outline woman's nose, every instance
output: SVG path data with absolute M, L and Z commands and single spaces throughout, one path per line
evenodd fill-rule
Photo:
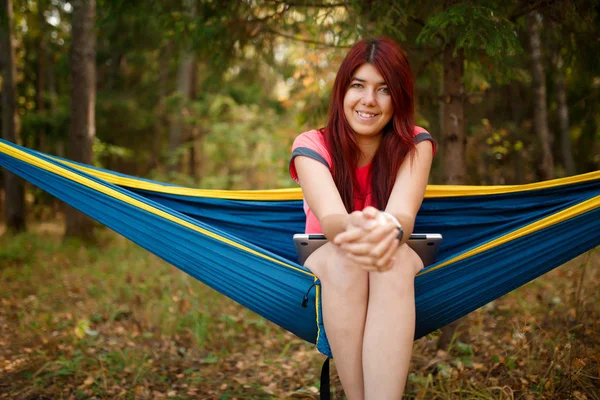
M 365 90 L 367 91 L 364 91 L 361 101 L 363 105 L 374 105 L 376 100 L 375 101 L 375 96 L 374 92 L 370 90 Z

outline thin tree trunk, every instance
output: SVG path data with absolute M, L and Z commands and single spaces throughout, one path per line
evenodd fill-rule
M 11 0 L 2 0 L 0 12 L 0 60 L 2 75 L 2 138 L 15 143 L 20 143 L 20 123 L 17 108 L 15 49 L 13 42 L 13 12 Z M 5 206 L 4 211 L 7 230 L 17 232 L 25 230 L 25 209 L 24 182 L 20 178 L 4 169 Z
M 156 127 L 152 150 L 152 168 L 159 168 L 161 164 L 163 139 L 168 128 L 169 124 L 167 109 L 166 105 L 167 101 L 168 91 L 169 65 L 169 59 L 171 51 L 171 44 L 168 42 L 162 46 L 159 52 L 159 61 L 160 67 L 158 93 L 159 91 L 158 110 L 158 119 L 159 123 Z
M 197 164 L 200 156 L 199 149 L 200 130 L 198 126 L 195 126 L 190 129 L 189 150 L 189 173 L 193 180 L 196 184 L 199 180 Z M 195 61 L 191 69 L 189 99 L 192 100 L 196 99 L 197 95 L 198 73 L 198 65 Z
M 178 72 L 177 91 L 181 101 L 181 105 L 182 109 L 178 111 L 171 121 L 169 136 L 169 149 L 170 153 L 169 172 L 177 171 L 181 172 L 182 168 L 182 154 L 177 153 L 178 148 L 188 137 L 186 126 L 183 120 L 183 116 L 184 108 L 188 106 L 189 101 L 194 79 L 193 72 L 196 65 L 193 54 L 188 47 L 183 52 Z M 187 12 L 193 19 L 197 13 L 196 4 L 194 0 L 184 0 L 184 4 Z
M 171 121 L 169 136 L 169 148 L 170 154 L 169 171 L 181 171 L 181 154 L 177 153 L 179 148 L 186 137 L 185 130 L 186 126 L 183 120 L 183 109 L 176 112 Z M 177 92 L 179 96 L 181 108 L 187 107 L 192 80 L 192 71 L 195 64 L 193 55 L 187 51 L 182 57 L 178 72 L 178 77 Z
M 38 0 L 38 20 L 39 26 L 38 49 L 37 69 L 36 78 L 36 109 L 39 114 L 43 113 L 46 108 L 45 102 L 46 72 L 46 64 L 47 55 L 45 38 L 46 34 L 46 22 L 44 14 L 45 4 L 44 0 Z M 38 149 L 43 152 L 47 152 L 46 133 L 43 127 L 38 133 L 37 144 Z
M 462 49 L 456 50 L 456 57 L 454 54 L 455 48 L 453 44 L 449 44 L 444 48 L 443 55 L 443 107 L 441 139 L 443 151 L 442 159 L 443 169 L 443 183 L 453 185 L 466 183 L 466 137 L 464 111 L 464 88 L 463 84 L 464 68 L 464 53 Z M 457 328 L 460 323 L 460 319 L 447 325 L 443 328 L 437 343 L 439 349 L 447 349 Z
M 507 97 L 512 99 L 510 103 L 511 116 L 516 130 L 514 135 L 515 141 L 522 141 L 523 134 L 520 130 L 520 123 L 522 119 L 522 111 L 523 109 L 521 101 L 521 97 L 519 94 L 519 90 L 516 83 L 513 82 L 509 85 Z M 524 161 L 520 150 L 514 153 L 515 180 L 512 184 L 521 184 L 525 183 L 524 175 Z
M 559 52 L 555 57 L 556 70 L 555 89 L 556 87 L 557 104 L 559 121 L 561 153 L 565 169 L 568 176 L 574 175 L 576 174 L 575 165 L 573 154 L 571 138 L 569 132 L 570 125 L 569 122 L 569 111 L 566 98 L 566 89 L 563 60 Z
M 68 157 L 76 161 L 88 164 L 93 162 L 92 148 L 95 135 L 96 70 L 95 62 L 96 46 L 96 34 L 94 28 L 96 0 L 73 0 L 71 63 L 72 90 L 71 103 L 71 125 L 68 152 Z M 66 213 L 66 221 L 67 227 L 66 236 L 74 236 L 89 240 L 93 238 L 93 224 L 91 219 L 75 209 L 68 207 Z
M 532 72 L 534 96 L 534 126 L 537 133 L 541 152 L 541 161 L 539 166 L 539 170 L 542 180 L 554 179 L 554 162 L 551 147 L 551 139 L 548 125 L 547 108 L 547 92 L 546 88 L 544 68 L 542 63 L 540 31 L 541 25 L 538 14 L 531 14 L 528 18 L 527 26 L 528 30 L 529 42 L 531 50 L 532 66 Z
M 198 148 L 197 148 L 199 133 L 199 129 L 197 127 L 193 127 L 190 131 L 190 138 L 189 140 L 190 144 L 189 151 L 188 164 L 189 174 L 193 181 L 197 183 L 198 181 L 198 170 L 197 166 L 198 158 Z
M 443 55 L 444 72 L 443 81 L 444 90 L 443 97 L 443 115 L 441 139 L 443 150 L 443 180 L 445 184 L 466 184 L 466 166 L 465 162 L 466 148 L 466 140 L 464 110 L 464 88 L 463 84 L 464 66 L 464 54 L 462 49 L 458 49 L 455 57 L 453 54 L 455 49 L 453 45 L 447 45 L 444 50 Z

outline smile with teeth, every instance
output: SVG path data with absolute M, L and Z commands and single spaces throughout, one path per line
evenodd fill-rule
M 378 115 L 376 114 L 366 112 L 356 111 L 359 117 L 363 118 L 364 119 L 369 119 L 373 118 Z

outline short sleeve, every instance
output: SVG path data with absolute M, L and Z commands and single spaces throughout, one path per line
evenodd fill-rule
M 325 165 L 329 169 L 331 169 L 332 163 L 332 159 L 330 153 L 327 148 L 323 135 L 318 130 L 313 130 L 300 134 L 295 140 L 292 147 L 292 153 L 289 165 L 290 176 L 299 184 L 298 177 L 294 162 L 294 159 L 299 156 L 303 156 L 311 158 Z
M 415 144 L 417 144 L 423 141 L 427 140 L 431 142 L 433 155 L 435 155 L 437 145 L 435 141 L 428 131 L 427 131 L 423 128 L 416 126 L 415 126 L 413 135 Z

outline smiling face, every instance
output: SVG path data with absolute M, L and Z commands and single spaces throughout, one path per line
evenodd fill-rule
M 372 136 L 377 136 L 389 122 L 393 115 L 393 108 L 391 96 L 388 88 L 383 78 L 373 64 L 365 63 L 357 69 L 352 78 L 349 86 L 344 97 L 344 112 L 346 119 L 354 131 L 357 135 Z

